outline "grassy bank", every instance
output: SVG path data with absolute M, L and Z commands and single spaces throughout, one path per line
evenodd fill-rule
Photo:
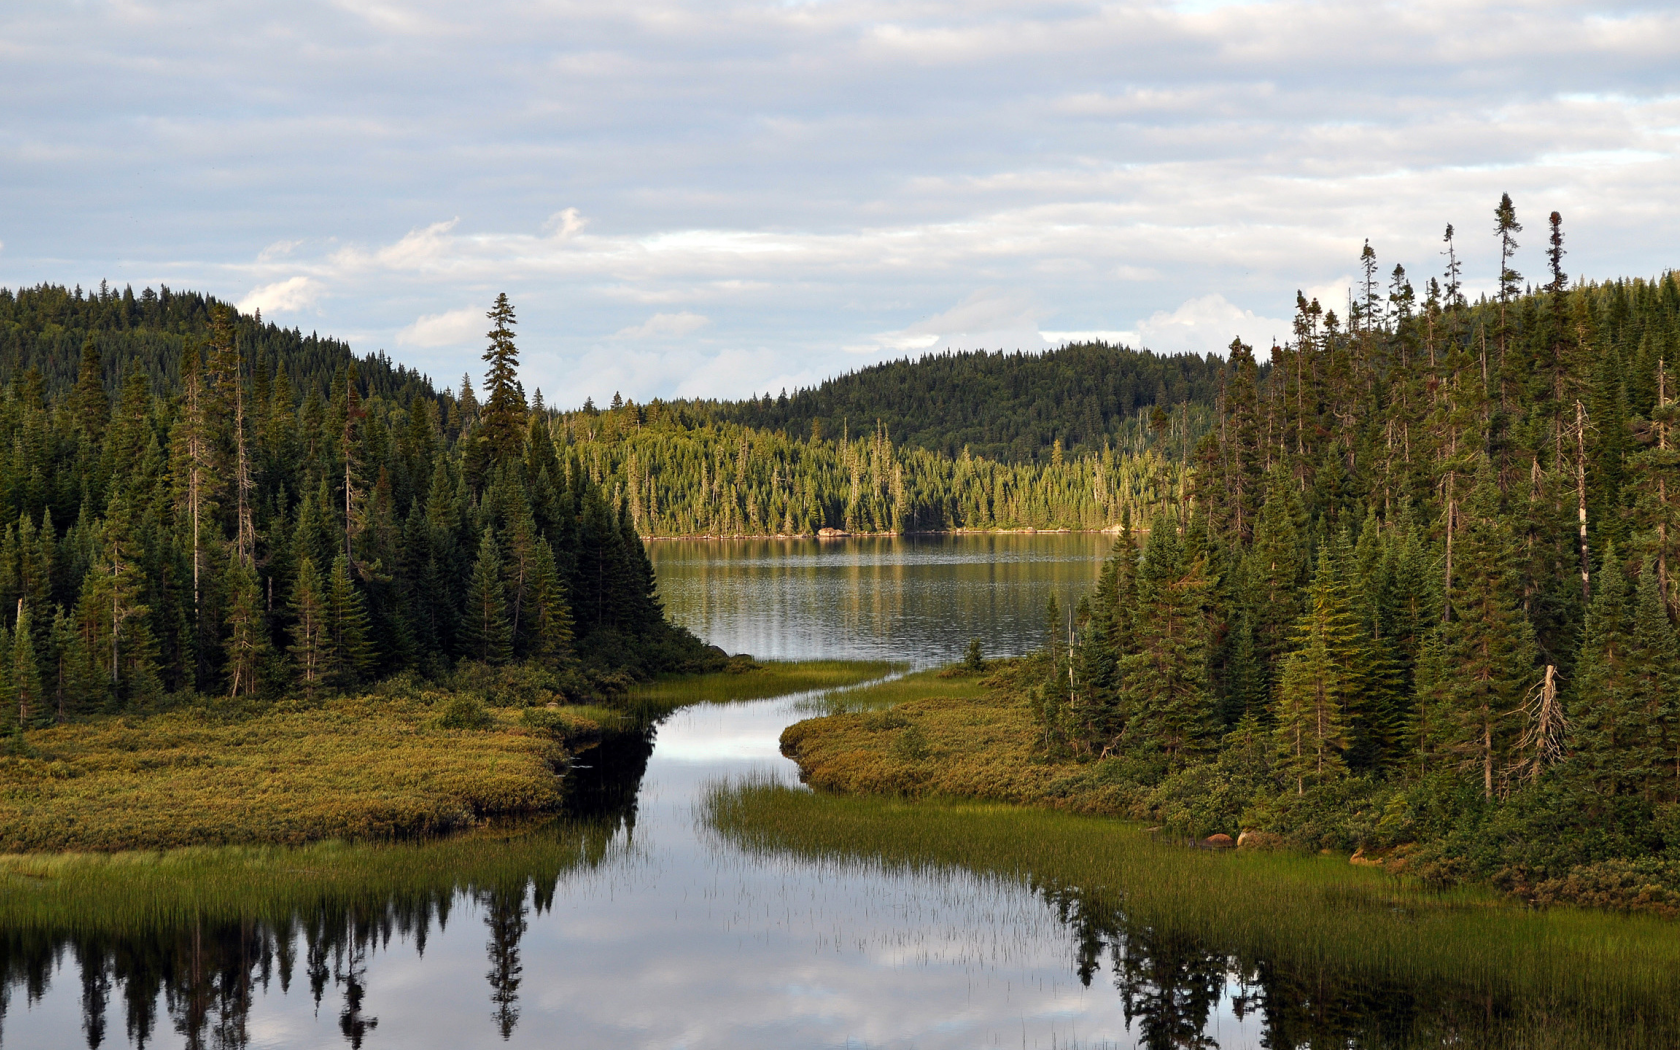
M 1326 1017 L 1346 1006 L 1339 1046 L 1367 1022 L 1394 1025 L 1379 1045 L 1578 1046 L 1669 1046 L 1680 1032 L 1680 940 L 1670 922 L 1571 909 L 1531 910 L 1509 906 L 1488 892 L 1466 889 L 1442 893 L 1328 856 L 1188 850 L 1158 841 L 1136 825 L 1041 809 L 885 798 L 844 798 L 761 785 L 714 791 L 706 806 L 711 827 L 746 849 L 835 863 L 931 872 L 957 867 L 1010 879 L 1027 879 L 1053 904 L 1077 897 L 1079 914 L 1113 913 L 1113 929 L 1092 928 L 1135 968 L 1149 951 L 1190 946 L 1230 956 L 1242 971 L 1316 990 L 1309 998 Z M 1360 1001 L 1374 1011 L 1412 1009 L 1405 1022 L 1353 1016 Z
M 951 671 L 926 671 L 865 688 L 831 695 L 820 700 L 832 714 L 792 725 L 782 734 L 782 751 L 799 764 L 803 776 L 813 787 L 851 793 L 960 798 L 1049 806 L 1081 812 L 1119 814 L 1127 811 L 1126 785 L 1109 777 L 1118 770 L 1107 764 L 1046 763 L 1026 694 L 1010 686 L 1007 664 L 999 675 L 966 675 Z
M 562 799 L 556 771 L 565 765 L 564 735 L 586 736 L 600 727 L 583 712 L 566 712 L 551 719 L 558 733 L 515 710 L 371 695 L 306 704 L 281 704 L 258 713 L 227 717 L 206 709 L 187 709 L 148 716 L 109 717 L 28 733 L 23 753 L 0 757 L 0 851 L 113 850 L 235 843 L 296 843 L 325 838 L 379 838 L 441 832 L 472 825 L 483 818 L 554 810 Z

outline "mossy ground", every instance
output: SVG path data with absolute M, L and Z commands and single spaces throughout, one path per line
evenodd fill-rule
M 235 843 L 296 843 L 325 838 L 383 838 L 445 831 L 474 824 L 484 818 L 554 810 L 563 797 L 557 773 L 567 758 L 558 733 L 529 723 L 516 709 L 488 709 L 479 728 L 447 728 L 437 705 L 421 699 L 368 696 L 279 705 L 257 714 L 226 716 L 209 709 L 186 709 L 147 716 L 116 716 L 28 733 L 24 753 L 0 757 L 0 851 L 113 850 Z M 575 735 L 599 728 L 582 712 L 565 716 Z

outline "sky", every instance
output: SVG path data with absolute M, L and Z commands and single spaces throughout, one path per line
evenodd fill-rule
M 949 349 L 1041 350 L 1069 339 L 1102 338 L 1166 352 L 1218 352 L 1238 336 L 1264 350 L 1287 335 L 1297 289 L 1340 310 L 1367 238 L 1385 275 L 1399 262 L 1419 286 L 1442 270 L 1443 227 L 1454 223 L 1468 289 L 1491 289 L 1499 269 L 1492 210 L 1508 191 L 1525 226 L 1516 268 L 1543 282 L 1546 215 L 1561 211 L 1573 277 L 1656 276 L 1680 260 L 1680 7 L 1422 0 L 1405 4 L 876 0 L 729 2 L 503 0 L 6 0 L 0 25 L 0 285 L 158 286 L 203 290 L 286 326 L 344 337 L 361 354 L 381 349 L 448 385 L 482 373 L 485 310 L 505 290 L 518 312 L 525 384 L 561 408 L 612 397 L 732 397 L 798 387 L 885 359 Z

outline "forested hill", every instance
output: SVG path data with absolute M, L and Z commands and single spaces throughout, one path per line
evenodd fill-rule
M 1191 403 L 1206 409 L 1216 396 L 1224 362 L 1218 356 L 1168 355 L 1097 343 L 1070 345 L 1043 354 L 968 352 L 935 354 L 874 365 L 789 395 L 719 403 L 714 408 L 721 419 L 763 429 L 784 430 L 791 436 L 819 435 L 830 438 L 874 430 L 878 422 L 895 442 L 957 457 L 966 449 L 973 455 L 1011 463 L 1048 462 L 1058 441 L 1066 453 L 1101 452 L 1106 445 L 1129 446 L 1128 433 L 1148 424 L 1139 411 Z
M 179 389 L 183 336 L 204 342 L 210 337 L 212 309 L 224 304 L 200 293 L 147 288 L 138 293 L 127 287 L 118 292 L 102 282 L 97 291 L 48 285 L 18 289 L 0 288 L 0 384 L 7 384 L 35 369 L 41 377 L 43 397 L 58 398 L 77 381 L 83 347 L 91 342 L 100 354 L 102 386 L 114 397 L 126 375 L 143 373 L 154 391 Z M 228 314 L 251 373 L 285 371 L 291 388 L 301 396 L 313 390 L 326 395 L 334 379 L 354 360 L 364 392 L 406 403 L 416 394 L 437 398 L 428 376 L 393 363 L 382 352 L 358 358 L 344 342 L 262 322 L 260 315 Z
M 518 379 L 513 310 L 503 296 L 493 314 L 482 405 L 464 383 L 457 398 L 439 398 L 424 377 L 378 358 L 354 360 L 345 344 L 271 327 L 197 295 L 78 294 L 41 288 L 0 295 L 0 356 L 8 373 L 0 407 L 0 592 L 0 727 L 17 730 L 99 711 L 149 711 L 172 696 L 293 697 L 364 688 L 377 679 L 458 677 L 542 697 L 610 689 L 636 675 L 718 662 L 693 636 L 664 619 L 649 561 L 623 502 L 601 488 L 572 451 L 552 444 L 549 415 L 528 406 Z

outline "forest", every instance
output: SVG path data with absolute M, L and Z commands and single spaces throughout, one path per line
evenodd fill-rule
M 1471 874 L 1534 893 L 1573 880 L 1572 899 L 1625 901 L 1680 885 L 1680 652 L 1673 624 L 1680 605 L 1680 466 L 1674 362 L 1680 347 L 1680 283 L 1672 271 L 1655 280 L 1568 281 L 1560 215 L 1549 215 L 1546 283 L 1530 288 L 1511 264 L 1521 226 L 1508 195 L 1494 213 L 1503 269 L 1496 294 L 1466 302 L 1449 226 L 1445 274 L 1416 287 L 1400 265 L 1384 276 L 1368 244 L 1347 316 L 1298 296 L 1292 339 L 1261 370 L 1250 347 L 1234 341 L 1217 398 L 1217 422 L 1192 453 L 1192 500 L 1121 534 L 1094 593 L 1070 613 L 1051 608 L 1036 700 L 1045 751 L 1066 761 L 1101 761 L 1134 792 L 1137 811 L 1194 834 L 1259 829 L 1308 845 L 1405 857 L 1409 869 L 1448 879 Z
M 197 294 L 42 288 L 0 291 L 0 354 L 7 380 L 0 406 L 0 578 L 0 723 L 15 730 L 102 712 L 146 711 L 167 695 L 220 695 L 234 700 L 339 691 L 403 672 L 426 678 L 487 666 L 520 689 L 579 698 L 664 670 L 709 666 L 722 659 L 664 617 L 647 556 L 625 504 L 602 491 L 575 452 L 555 447 L 539 396 L 529 405 L 519 380 L 514 310 L 503 296 L 491 312 L 482 403 L 466 379 L 456 394 L 437 394 L 428 379 L 376 355 L 358 359 L 341 343 L 286 330 Z
M 902 444 L 956 458 L 964 453 L 1012 464 L 1044 463 L 1059 449 L 1067 453 L 1097 453 L 1109 447 L 1127 447 L 1145 438 L 1150 423 L 1175 406 L 1210 405 L 1225 364 L 1218 356 L 1164 355 L 1101 343 L 1070 344 L 1044 353 L 950 352 L 876 364 L 773 399 L 768 393 L 736 402 L 688 403 L 692 410 L 708 412 L 720 421 L 817 438 L 882 426 Z

